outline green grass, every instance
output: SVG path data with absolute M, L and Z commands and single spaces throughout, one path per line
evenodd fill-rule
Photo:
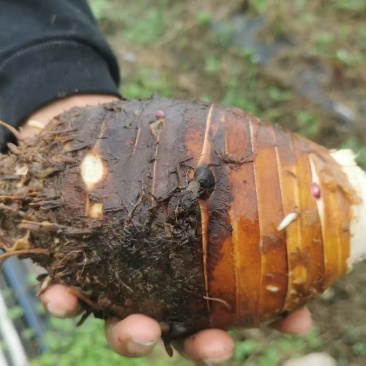
M 162 96 L 167 97 L 171 96 L 171 87 L 168 80 L 166 75 L 163 70 L 160 70 L 153 67 L 144 67 L 135 74 L 132 80 L 125 80 L 121 88 L 121 92 L 124 97 L 130 99 L 145 99 L 151 97 L 152 94 L 156 92 Z
M 80 327 L 75 327 L 75 322 L 70 320 L 51 319 L 50 323 L 51 329 L 45 337 L 46 346 L 48 347 L 47 351 L 31 363 L 31 366 L 100 366 L 122 366 L 144 366 L 157 365 L 166 366 L 170 365 L 187 366 L 191 364 L 182 358 L 178 357 L 170 358 L 160 346 L 147 358 L 124 358 L 111 351 L 106 341 L 104 334 L 104 325 L 102 321 L 90 318 Z
M 238 364 L 245 364 L 245 366 L 256 366 L 260 365 L 267 366 L 276 366 L 280 364 L 286 359 L 298 357 L 309 352 L 313 352 L 321 350 L 323 345 L 317 332 L 315 330 L 306 336 L 302 337 L 287 335 L 280 335 L 275 333 L 275 337 L 270 337 L 261 342 L 253 340 L 248 340 L 240 342 L 237 342 L 234 354 L 234 360 L 238 362 Z

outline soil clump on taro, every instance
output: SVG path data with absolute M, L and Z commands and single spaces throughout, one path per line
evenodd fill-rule
M 46 269 L 48 274 L 41 277 L 43 291 L 49 284 L 58 283 L 70 286 L 73 293 L 78 296 L 87 316 L 91 313 L 100 318 L 118 317 L 123 318 L 132 313 L 143 313 L 164 322 L 165 337 L 170 339 L 183 336 L 208 326 L 206 301 L 196 293 L 204 293 L 200 223 L 200 212 L 196 198 L 209 194 L 207 186 L 198 184 L 205 172 L 199 171 L 194 184 L 187 184 L 187 176 L 193 172 L 178 133 L 171 129 L 165 139 L 175 142 L 179 152 L 170 156 L 171 150 L 158 149 L 162 119 L 155 117 L 157 105 L 175 116 L 170 117 L 183 119 L 185 113 L 184 104 L 156 97 L 151 101 L 139 101 L 119 102 L 97 107 L 76 108 L 54 119 L 36 139 L 21 143 L 19 147 L 10 144 L 11 153 L 0 157 L 1 184 L 0 235 L 2 247 L 8 252 L 3 257 L 22 254 L 21 258 L 28 257 Z M 166 173 L 166 181 L 153 178 Z

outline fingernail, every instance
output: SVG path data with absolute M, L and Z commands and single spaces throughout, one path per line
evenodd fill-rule
M 146 347 L 150 347 L 154 345 L 156 342 L 156 340 L 149 341 L 147 342 L 134 339 L 133 338 L 132 342 L 138 345 Z
M 79 304 L 69 304 L 69 306 L 64 306 L 67 304 L 60 304 L 56 302 L 51 301 L 47 302 L 48 303 L 43 302 L 44 305 L 46 310 L 50 315 L 55 317 L 58 318 L 66 318 L 73 317 L 79 314 L 81 310 L 81 308 Z
M 49 314 L 55 317 L 59 318 L 63 318 L 67 317 L 68 313 L 68 310 L 64 308 L 51 303 L 52 302 L 48 302 L 46 305 L 46 309 Z
M 144 341 L 136 339 L 132 339 L 132 340 L 128 342 L 127 346 L 128 352 L 132 355 L 137 356 L 144 355 L 150 351 L 156 343 L 157 341 L 158 340 Z
M 232 357 L 225 357 L 221 358 L 211 359 L 206 359 L 202 360 L 203 364 L 206 366 L 216 366 L 221 364 L 229 360 Z

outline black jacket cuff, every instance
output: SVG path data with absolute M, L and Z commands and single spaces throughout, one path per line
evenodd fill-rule
M 15 127 L 19 126 L 28 116 L 47 103 L 64 97 L 79 94 L 108 94 L 120 96 L 118 89 L 119 75 L 116 75 L 116 68 L 112 69 L 105 59 L 98 52 L 88 45 L 76 41 L 62 40 L 54 40 L 49 42 L 31 46 L 14 54 L 5 60 L 0 66 L 0 85 L 1 95 L 0 102 L 1 120 Z M 8 132 L 3 130 L 0 136 L 0 142 L 9 140 Z

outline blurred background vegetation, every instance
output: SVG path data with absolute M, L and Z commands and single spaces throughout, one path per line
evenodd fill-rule
M 90 4 L 103 32 L 108 38 L 120 61 L 123 82 L 120 90 L 126 98 L 149 98 L 153 92 L 172 98 L 196 99 L 237 106 L 255 114 L 262 119 L 284 126 L 330 148 L 348 147 L 355 150 L 362 165 L 366 166 L 365 122 L 366 116 L 366 4 L 365 0 L 225 0 L 176 1 L 168 0 L 90 0 Z M 366 365 L 366 296 L 362 294 L 366 284 L 366 267 L 361 265 L 347 279 L 343 280 L 311 306 L 318 328 L 306 338 L 293 337 L 266 329 L 236 331 L 233 335 L 237 342 L 234 359 L 227 365 L 280 365 L 287 359 L 315 351 L 326 351 L 336 359 L 339 365 Z M 71 321 L 50 320 L 52 329 L 46 339 L 48 351 L 32 364 L 36 366 L 161 365 L 191 365 L 189 361 L 176 357 L 170 360 L 161 347 L 146 359 L 123 359 L 109 351 L 105 342 L 102 322 L 90 318 L 82 327 L 76 329 Z

